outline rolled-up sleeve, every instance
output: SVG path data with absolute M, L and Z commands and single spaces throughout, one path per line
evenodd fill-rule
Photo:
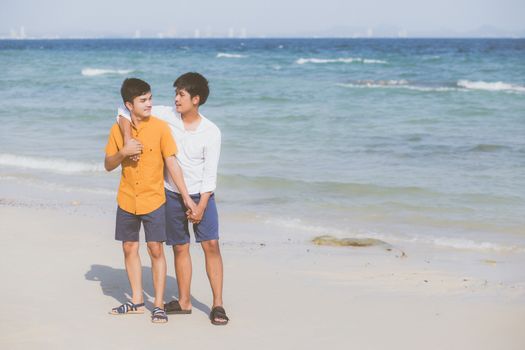
M 163 158 L 169 157 L 169 156 L 178 154 L 177 153 L 177 147 L 170 130 L 167 124 L 163 122 L 162 121 L 163 125 L 162 127 L 161 142 L 161 150 Z
M 218 166 L 220 154 L 221 144 L 221 133 L 219 129 L 216 129 L 214 134 L 209 140 L 206 144 L 204 148 L 204 160 L 203 179 L 200 191 L 200 193 L 211 192 L 216 189 L 217 177 Z
M 122 148 L 123 144 L 123 140 L 117 125 L 114 124 L 110 130 L 110 134 L 109 134 L 107 143 L 105 148 L 105 152 L 107 156 L 111 156 L 115 154 Z

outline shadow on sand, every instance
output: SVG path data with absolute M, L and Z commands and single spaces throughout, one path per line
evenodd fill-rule
M 112 297 L 121 304 L 129 300 L 129 296 L 131 296 L 131 291 L 125 269 L 118 269 L 103 265 L 92 265 L 89 271 L 85 273 L 85 278 L 90 281 L 98 281 L 104 295 Z M 142 272 L 143 286 L 145 297 L 145 304 L 148 309 L 153 309 L 152 299 L 153 301 L 154 291 L 152 283 L 152 274 L 150 268 L 143 267 Z M 168 301 L 178 297 L 177 284 L 177 279 L 167 275 L 166 284 L 165 300 Z M 193 297 L 192 298 L 192 307 L 201 311 L 209 316 L 210 308 Z

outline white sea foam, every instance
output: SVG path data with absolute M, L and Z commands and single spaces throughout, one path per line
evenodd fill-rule
M 492 82 L 460 80 L 453 86 L 433 86 L 412 84 L 405 80 L 362 80 L 350 83 L 339 83 L 338 86 L 352 88 L 397 88 L 427 92 L 465 91 L 470 90 L 499 91 L 525 93 L 525 86 L 518 85 L 501 82 Z
M 72 173 L 95 172 L 103 172 L 104 170 L 103 165 L 99 163 L 87 163 L 56 158 L 46 158 L 23 156 L 8 154 L 0 154 L 0 165 L 21 168 L 43 170 L 58 173 Z
M 525 93 L 525 86 L 513 84 L 502 82 L 491 82 L 479 81 L 459 80 L 457 83 L 458 86 L 462 88 L 475 90 L 496 91 L 509 91 L 516 92 Z
M 216 57 L 219 58 L 244 58 L 248 56 L 240 54 L 224 53 L 218 53 Z
M 383 60 L 369 59 L 363 59 L 362 62 L 366 64 L 387 64 L 388 62 Z
M 513 245 L 503 245 L 490 242 L 477 242 L 470 240 L 465 239 L 449 238 L 436 238 L 431 242 L 437 246 L 448 247 L 459 249 L 467 250 L 488 251 L 492 251 L 505 253 L 506 252 L 523 252 L 525 251 L 524 247 Z
M 312 225 L 304 222 L 296 218 L 281 218 L 272 217 L 266 218 L 265 223 L 278 226 L 313 235 L 327 234 L 334 235 L 338 237 L 371 238 L 379 239 L 395 245 L 402 245 L 402 242 L 431 245 L 439 247 L 461 250 L 466 250 L 486 252 L 490 251 L 500 253 L 521 253 L 525 252 L 525 247 L 518 245 L 501 244 L 487 241 L 475 241 L 467 239 L 456 238 L 401 234 L 386 234 L 377 232 L 357 230 L 350 232 L 332 227 Z
M 404 85 L 402 86 L 408 85 L 408 81 L 406 80 L 376 80 L 378 81 L 370 80 L 361 80 L 356 83 L 360 85 L 373 86 L 397 86 Z
M 296 63 L 301 65 L 309 63 L 317 64 L 336 63 L 353 63 L 376 64 L 386 64 L 388 61 L 372 59 L 354 58 L 349 58 L 337 58 L 333 59 L 317 58 L 299 58 Z
M 4 176 L 0 175 L 0 181 L 14 181 L 19 185 L 23 185 L 26 190 L 29 186 L 34 187 L 40 190 L 67 192 L 77 192 L 94 194 L 101 195 L 109 195 L 114 196 L 116 189 L 111 190 L 103 188 L 81 187 L 80 186 L 76 187 L 66 185 L 59 183 L 43 180 L 36 178 L 29 178 L 10 176 Z
M 102 75 L 113 74 L 122 75 L 131 73 L 134 70 L 129 70 L 111 69 L 107 69 L 89 68 L 86 68 L 82 69 L 81 74 L 84 76 L 98 76 Z
M 415 85 L 409 84 L 409 82 L 405 80 L 380 80 L 376 81 L 372 80 L 364 80 L 353 83 L 340 83 L 336 85 L 349 88 L 394 88 L 412 90 L 426 92 L 438 92 L 457 91 L 458 88 L 442 86 L 425 86 Z

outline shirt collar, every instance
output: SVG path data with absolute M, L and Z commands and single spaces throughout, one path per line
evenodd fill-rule
M 151 118 L 151 116 L 146 118 L 142 119 L 138 127 L 135 126 L 134 123 L 131 123 L 132 127 L 136 129 L 138 131 L 140 131 L 148 126 L 148 124 Z

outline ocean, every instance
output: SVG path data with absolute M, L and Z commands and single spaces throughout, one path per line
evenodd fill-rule
M 210 80 L 211 96 L 200 111 L 222 129 L 222 147 L 217 194 L 219 210 L 250 221 L 255 227 L 263 222 L 306 238 L 325 233 L 341 237 L 371 236 L 391 241 L 420 242 L 452 249 L 490 250 L 504 252 L 525 252 L 525 39 L 123 39 L 93 40 L 0 40 L 0 65 L 4 67 L 0 79 L 1 109 L 0 182 L 4 191 L 0 196 L 4 204 L 38 197 L 40 192 L 51 191 L 54 195 L 44 198 L 51 203 L 65 193 L 83 193 L 97 199 L 97 205 L 114 212 L 119 172 L 106 173 L 103 168 L 104 148 L 120 97 L 119 88 L 125 77 L 138 77 L 151 83 L 155 104 L 173 105 L 173 80 L 187 71 L 198 71 Z

